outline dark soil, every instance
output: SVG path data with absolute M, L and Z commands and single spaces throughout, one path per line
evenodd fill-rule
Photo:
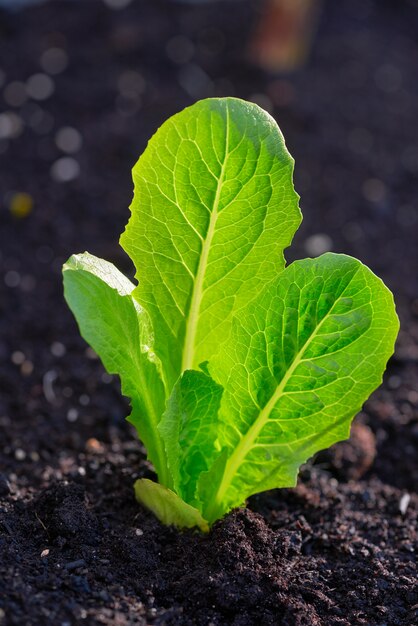
M 418 9 L 415 1 L 326 1 L 308 65 L 294 76 L 267 76 L 250 62 L 246 49 L 261 3 L 248 1 L 196 6 L 160 0 L 131 3 L 125 10 L 113 11 L 102 2 L 53 2 L 12 14 L 0 12 L 0 79 L 4 87 L 42 71 L 39 58 L 47 48 L 65 49 L 69 66 L 53 76 L 54 93 L 44 100 L 19 102 L 15 85 L 0 96 L 0 133 L 0 260 L 3 272 L 0 287 L 0 620 L 2 626 L 97 624 L 212 625 L 340 625 L 411 626 L 418 621 L 416 578 L 418 453 L 418 290 L 417 285 L 418 111 Z M 306 219 L 288 258 L 312 254 L 312 242 L 357 256 L 375 270 L 394 290 L 402 323 L 396 354 L 389 364 L 384 383 L 365 406 L 351 439 L 320 455 L 301 472 L 298 488 L 263 493 L 216 525 L 208 536 L 164 528 L 134 501 L 132 485 L 137 476 L 153 475 L 142 447 L 124 418 L 129 408 L 120 395 L 118 381 L 109 377 L 81 339 L 62 297 L 60 267 L 69 254 L 86 249 L 115 262 L 125 272 L 133 271 L 116 242 L 127 219 L 131 192 L 130 169 L 152 132 L 166 117 L 200 97 L 215 94 L 254 98 L 272 110 L 296 159 L 296 182 Z M 52 166 L 64 155 L 55 139 L 58 130 L 69 125 L 80 131 L 84 146 L 72 157 L 80 166 L 80 175 L 62 183 Z M 119 78 L 127 69 L 141 73 L 136 92 L 127 94 Z M 22 192 L 31 195 L 33 210 L 22 212 Z M 10 138 L 4 136 L 11 119 L 17 129 Z

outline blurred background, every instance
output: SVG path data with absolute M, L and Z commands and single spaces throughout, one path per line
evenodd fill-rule
M 53 430 L 69 433 L 62 414 L 75 423 L 81 414 L 87 431 L 104 411 L 109 419 L 121 420 L 126 411 L 107 375 L 88 376 L 98 366 L 80 338 L 62 296 L 61 265 L 71 253 L 87 250 L 114 262 L 124 271 L 132 273 L 130 262 L 117 244 L 127 219 L 132 190 L 130 169 L 159 125 L 169 116 L 198 99 L 210 96 L 237 96 L 257 102 L 277 119 L 296 162 L 295 181 L 305 219 L 287 259 L 317 255 L 328 250 L 353 254 L 374 269 L 394 291 L 402 321 L 397 358 L 408 362 L 418 360 L 418 294 L 417 279 L 418 257 L 418 4 L 417 0 L 227 0 L 183 2 L 172 0 L 0 0 L 0 362 L 5 365 L 0 383 L 0 425 L 3 437 L 13 421 L 18 450 L 37 452 L 26 423 L 29 414 L 47 456 L 47 440 Z M 400 387 L 396 375 L 391 384 Z

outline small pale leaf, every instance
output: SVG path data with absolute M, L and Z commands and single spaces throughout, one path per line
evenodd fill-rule
M 198 510 L 185 502 L 175 493 L 169 489 L 159 484 L 147 479 L 140 479 L 135 482 L 135 492 L 137 500 L 147 508 L 152 511 L 157 518 L 165 525 L 173 525 L 179 528 L 198 528 L 204 532 L 208 532 L 209 527 L 207 522 Z

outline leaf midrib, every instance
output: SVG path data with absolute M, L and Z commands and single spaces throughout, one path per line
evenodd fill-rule
M 226 128 L 225 151 L 224 157 L 218 181 L 206 238 L 203 242 L 200 258 L 192 295 L 186 329 L 181 370 L 184 371 L 193 368 L 194 364 L 195 346 L 200 310 L 203 294 L 203 285 L 208 263 L 209 254 L 216 228 L 220 198 L 227 164 L 229 147 L 229 109 L 227 103 L 226 108 Z

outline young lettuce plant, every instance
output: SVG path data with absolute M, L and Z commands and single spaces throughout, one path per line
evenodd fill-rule
M 388 359 L 392 354 L 399 325 L 391 292 L 369 269 L 350 256 L 330 253 L 285 265 L 284 253 L 302 219 L 293 185 L 293 163 L 275 120 L 258 106 L 235 98 L 203 100 L 167 120 L 152 138 L 133 170 L 134 194 L 129 221 L 120 243 L 137 268 L 135 286 L 110 263 L 86 253 L 72 256 L 63 267 L 65 297 L 78 322 L 82 335 L 99 355 L 108 372 L 120 375 L 123 393 L 131 399 L 132 411 L 129 420 L 134 424 L 158 475 L 159 483 L 142 478 L 135 483 L 136 498 L 155 513 L 163 523 L 208 530 L 211 524 L 251 495 L 271 488 L 295 486 L 299 466 L 317 451 L 349 436 L 350 421 L 380 382 Z

